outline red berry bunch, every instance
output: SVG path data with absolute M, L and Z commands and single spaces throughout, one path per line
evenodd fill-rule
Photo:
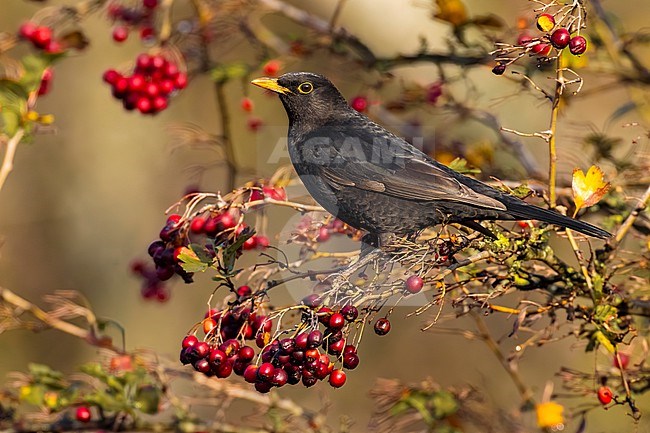
M 116 24 L 113 30 L 112 36 L 115 41 L 120 43 L 126 40 L 131 30 L 139 30 L 141 40 L 144 42 L 150 42 L 155 39 L 156 33 L 154 24 L 155 18 L 155 12 L 158 6 L 159 0 L 142 0 L 137 6 L 126 6 L 116 1 L 109 4 L 107 11 L 109 18 Z
M 529 32 L 525 31 L 520 34 L 515 45 L 501 44 L 495 52 L 497 57 L 497 63 L 492 70 L 494 74 L 501 75 L 505 72 L 506 68 L 527 53 L 535 55 L 542 61 L 550 56 L 555 48 L 558 56 L 560 51 L 568 47 L 572 55 L 582 55 L 587 49 L 587 40 L 581 35 L 570 36 L 581 31 L 577 24 L 584 21 L 571 18 L 571 14 L 585 14 L 581 7 L 568 13 L 562 9 L 553 14 L 545 12 L 538 15 L 535 22 L 538 30 L 545 33 L 538 37 L 531 36 Z
M 113 69 L 106 70 L 102 79 L 111 86 L 114 97 L 122 101 L 124 108 L 128 110 L 137 109 L 140 113 L 153 115 L 167 108 L 170 99 L 174 92 L 186 88 L 188 80 L 187 75 L 181 71 L 175 62 L 160 55 L 151 55 L 145 53 L 138 55 L 133 73 L 129 76 L 125 76 Z
M 22 24 L 19 29 L 18 33 L 21 38 L 31 42 L 34 47 L 41 50 L 49 54 L 59 54 L 65 51 L 64 47 L 61 41 L 55 38 L 52 28 L 42 25 L 38 25 L 33 22 L 29 21 Z
M 292 337 L 278 338 L 287 331 L 279 333 L 277 338 L 272 338 L 273 320 L 265 315 L 251 312 L 250 308 L 240 305 L 225 311 L 210 311 L 201 323 L 204 333 L 202 342 L 193 333 L 183 339 L 180 359 L 183 364 L 192 364 L 194 369 L 207 375 L 222 378 L 235 374 L 243 377 L 245 381 L 254 385 L 256 390 L 262 393 L 268 392 L 274 387 L 300 384 L 308 388 L 326 379 L 332 387 L 339 388 L 346 383 L 346 374 L 344 369 L 353 370 L 360 364 L 356 346 L 346 343 L 349 325 L 357 321 L 359 313 L 356 307 L 348 305 L 336 311 L 322 305 L 318 295 L 311 295 L 302 300 L 304 309 L 301 322 Z M 246 285 L 237 289 L 238 301 L 244 302 L 254 295 Z M 254 340 L 256 348 L 246 342 Z

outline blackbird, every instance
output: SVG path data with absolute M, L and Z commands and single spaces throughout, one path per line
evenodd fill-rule
M 291 72 L 276 78 L 261 78 L 253 80 L 252 84 L 278 93 L 289 119 L 288 142 L 289 155 L 297 173 L 313 198 L 330 213 L 352 227 L 365 230 L 381 239 L 392 234 L 407 235 L 439 223 L 458 223 L 486 233 L 485 229 L 476 221 L 487 220 L 524 220 L 533 219 L 576 230 L 587 235 L 603 239 L 611 236 L 608 232 L 592 225 L 530 204 L 453 170 L 438 162 L 350 107 L 336 87 L 325 76 L 304 72 Z

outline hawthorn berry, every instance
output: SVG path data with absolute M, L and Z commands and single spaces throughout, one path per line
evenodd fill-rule
M 358 316 L 358 310 L 355 306 L 351 305 L 345 305 L 340 311 L 340 312 L 345 318 L 348 322 L 352 322 L 356 320 Z
M 187 348 L 195 346 L 199 341 L 197 337 L 193 335 L 187 335 L 182 341 L 182 346 L 183 348 Z
M 535 54 L 539 56 L 544 57 L 549 55 L 552 49 L 552 47 L 550 44 L 541 43 L 534 45 L 531 49 L 531 51 Z
M 321 345 L 323 340 L 323 335 L 321 331 L 319 330 L 314 330 L 309 333 L 308 340 L 308 347 L 311 348 L 315 348 Z
M 351 100 L 350 105 L 353 109 L 359 112 L 365 112 L 368 106 L 368 101 L 366 97 L 364 96 L 356 96 Z
M 492 72 L 493 74 L 498 75 L 503 75 L 503 74 L 506 70 L 506 65 L 502 63 L 499 63 L 493 67 Z
M 257 373 L 258 367 L 257 365 L 251 364 L 246 367 L 246 368 L 243 375 L 245 381 L 249 383 L 255 383 L 258 379 Z
M 49 27 L 45 26 L 37 26 L 34 30 L 30 39 L 33 44 L 38 48 L 45 49 L 49 45 L 52 40 L 52 31 Z
M 569 42 L 569 48 L 570 52 L 574 55 L 581 55 L 586 51 L 587 47 L 587 43 L 586 39 L 582 36 L 576 36 L 571 38 Z
M 247 121 L 247 125 L 248 129 L 252 132 L 257 132 L 261 129 L 264 124 L 263 120 L 261 118 L 257 117 L 250 117 Z
M 127 39 L 129 35 L 129 31 L 127 27 L 123 26 L 117 26 L 113 29 L 112 36 L 112 37 L 114 41 L 119 43 L 123 42 Z
M 158 0 L 143 0 L 142 3 L 145 8 L 150 9 L 155 9 L 158 5 Z
M 75 415 L 76 420 L 83 423 L 86 423 L 90 421 L 92 417 L 92 415 L 89 407 L 85 406 L 80 406 L 76 408 Z
M 442 82 L 435 82 L 428 86 L 425 97 L 427 104 L 435 105 L 442 94 L 442 86 L 443 86 Z
M 247 97 L 243 97 L 240 103 L 240 106 L 243 111 L 248 112 L 252 112 L 254 108 L 254 104 L 252 100 L 251 99 Z
M 343 365 L 346 369 L 350 369 L 351 370 L 356 368 L 359 364 L 360 359 L 356 353 L 348 353 L 350 354 L 345 354 L 343 360 Z
M 267 382 L 271 380 L 274 374 L 275 370 L 275 368 L 272 363 L 268 362 L 265 362 L 258 367 L 257 374 L 258 378 L 263 381 L 267 381 Z
M 344 371 L 342 370 L 333 370 L 330 375 L 329 380 L 330 385 L 335 388 L 339 388 L 343 386 L 345 384 L 346 380 L 346 375 Z
M 259 382 L 255 382 L 255 388 L 258 392 L 263 393 L 269 393 L 273 385 L 269 382 L 257 381 Z
M 330 239 L 330 233 L 328 228 L 324 226 L 323 226 L 319 228 L 319 232 L 317 237 L 317 241 L 320 242 L 325 242 Z
M 20 25 L 18 32 L 19 36 L 23 38 L 31 41 L 36 30 L 38 26 L 34 23 L 30 21 L 27 21 Z
M 272 59 L 274 60 L 269 60 L 263 67 L 263 72 L 264 74 L 269 76 L 273 76 L 277 75 L 280 70 L 282 66 L 281 62 L 278 60 Z
M 405 289 L 410 293 L 414 294 L 418 293 L 422 290 L 424 282 L 422 278 L 420 276 L 416 275 L 412 275 L 406 280 L 405 285 Z
M 381 336 L 385 335 L 390 331 L 391 327 L 390 321 L 386 318 L 380 318 L 375 322 L 374 326 L 374 330 L 376 334 Z
M 610 403 L 613 399 L 613 394 L 610 388 L 606 386 L 601 386 L 597 391 L 597 395 L 598 399 L 602 405 L 606 405 Z
M 333 329 L 341 329 L 345 324 L 345 317 L 340 313 L 335 313 L 330 316 L 328 326 Z
M 559 28 L 553 32 L 550 37 L 551 44 L 557 49 L 561 49 L 565 48 L 569 44 L 571 37 L 569 31 L 565 28 Z
M 529 34 L 524 32 L 519 35 L 517 41 L 517 45 L 520 46 L 525 46 L 533 40 L 532 36 Z
M 630 361 L 630 357 L 628 354 L 624 353 L 618 353 L 618 357 L 614 356 L 613 360 L 613 364 L 615 368 L 617 368 L 621 370 L 623 370 L 627 369 L 627 367 Z
M 539 30 L 543 32 L 549 32 L 554 28 L 555 24 L 555 18 L 551 15 L 547 13 L 543 13 L 538 16 L 536 21 L 536 25 Z

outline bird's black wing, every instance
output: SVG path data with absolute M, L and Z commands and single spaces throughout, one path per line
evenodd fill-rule
M 333 189 L 354 188 L 381 193 L 403 199 L 422 201 L 434 201 L 439 200 L 460 202 L 487 209 L 506 210 L 505 205 L 496 199 L 480 193 L 463 184 L 445 167 L 431 160 L 408 143 L 375 124 L 373 129 L 360 129 L 345 124 L 338 127 L 330 128 L 324 133 L 334 146 L 329 148 L 329 157 L 327 163 L 317 165 L 321 175 Z

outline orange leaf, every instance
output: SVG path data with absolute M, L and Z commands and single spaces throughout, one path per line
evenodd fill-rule
M 599 202 L 611 187 L 610 183 L 604 180 L 604 174 L 600 168 L 596 166 L 591 166 L 586 175 L 579 169 L 574 169 L 573 173 L 572 186 L 573 193 L 576 209 L 580 209 L 584 207 L 589 207 Z

